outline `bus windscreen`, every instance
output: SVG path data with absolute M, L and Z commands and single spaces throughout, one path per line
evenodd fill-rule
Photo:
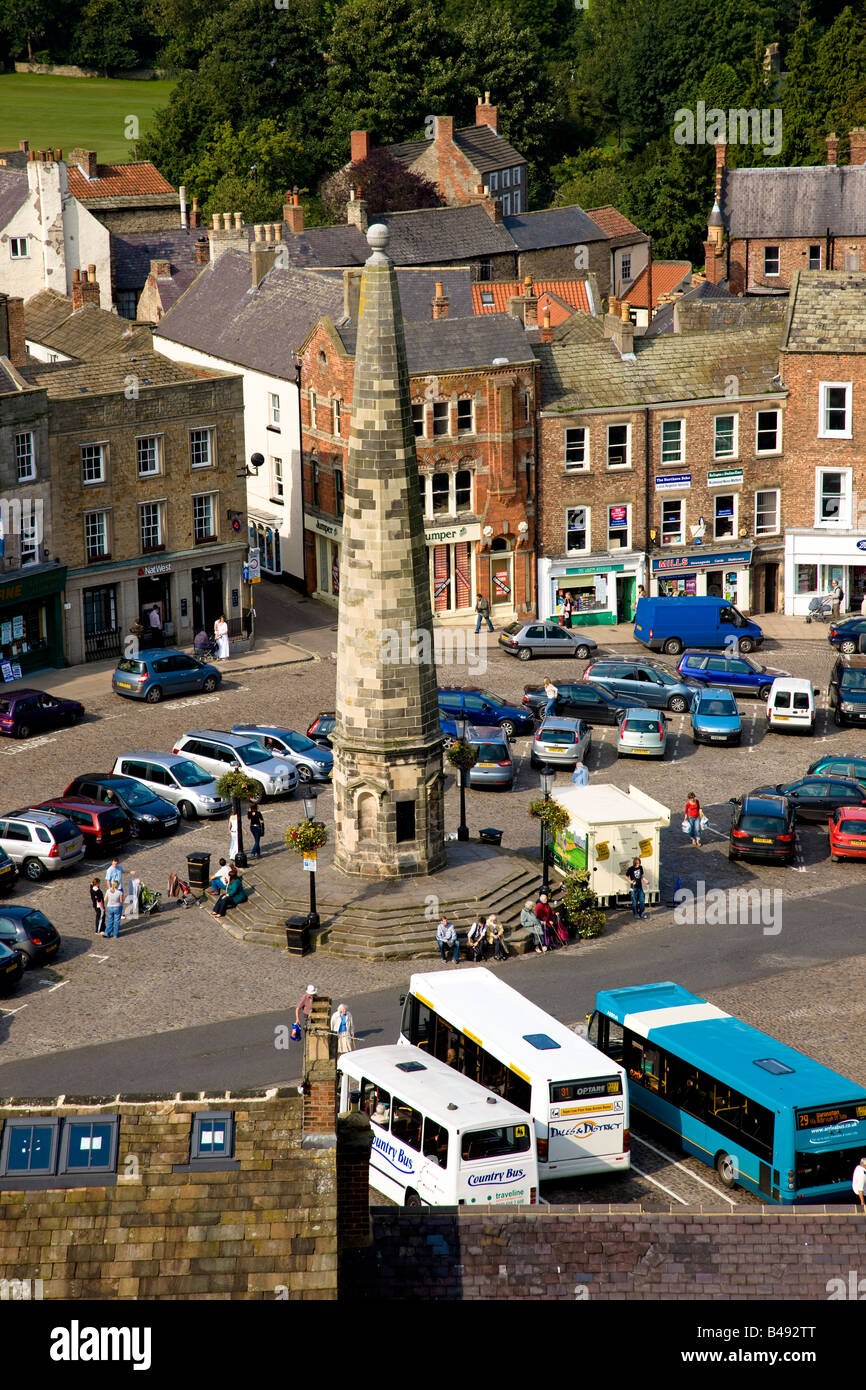
M 461 1159 L 467 1161 L 495 1158 L 526 1152 L 530 1146 L 529 1126 L 521 1124 L 464 1133 L 461 1142 Z

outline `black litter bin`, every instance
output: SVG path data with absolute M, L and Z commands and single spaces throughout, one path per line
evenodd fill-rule
M 489 827 L 479 830 L 479 839 L 482 844 L 496 845 L 501 846 L 503 830 Z
M 187 854 L 187 866 L 188 880 L 191 888 L 204 892 L 210 885 L 210 852 L 194 851 Z
M 307 916 L 293 916 L 286 919 L 286 927 L 287 949 L 290 954 L 301 956 L 308 954 L 311 949 Z

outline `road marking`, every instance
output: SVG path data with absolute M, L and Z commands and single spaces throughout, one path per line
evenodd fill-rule
M 20 1005 L 15 1009 L 8 1009 L 0 1011 L 0 1016 L 10 1016 L 19 1012 L 28 1006 L 26 1002 L 25 1004 Z
M 98 955 L 93 952 L 88 953 L 89 958 L 99 961 L 104 961 L 109 959 L 109 955 Z
M 732 1207 L 737 1205 L 736 1201 L 720 1191 L 716 1185 L 709 1182 L 691 1171 L 681 1162 L 671 1157 L 642 1137 L 634 1136 L 636 1142 L 642 1144 L 667 1161 L 677 1167 L 682 1169 L 690 1178 L 711 1190 L 715 1196 L 720 1197 L 729 1202 Z
M 636 1172 L 652 1183 L 666 1193 L 667 1195 L 683 1205 L 689 1205 L 688 1201 L 680 1197 L 670 1189 L 646 1172 L 640 1168 L 632 1161 L 631 1166 L 632 1170 Z
M 62 987 L 70 981 L 66 980 L 63 980 L 52 986 L 50 988 L 47 992 L 53 992 Z
M 40 737 L 40 738 L 25 740 L 20 744 L 14 747 L 1 750 L 5 756 L 12 756 L 29 751 L 35 747 L 43 746 L 57 741 L 57 737 Z

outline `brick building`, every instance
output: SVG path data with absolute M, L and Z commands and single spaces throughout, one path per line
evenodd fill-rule
M 79 362 L 29 365 L 19 369 L 22 378 L 47 396 L 47 443 L 51 477 L 53 551 L 67 568 L 65 650 L 70 665 L 119 654 L 124 634 L 154 605 L 159 607 L 168 640 L 189 644 L 201 624 L 210 628 L 223 611 L 236 635 L 240 635 L 244 599 L 241 572 L 246 549 L 246 503 L 244 483 L 237 475 L 242 446 L 242 385 L 237 378 L 197 375 L 149 351 Z M 238 532 L 233 531 L 230 515 L 237 517 Z
M 705 249 L 707 279 L 714 283 L 726 282 L 732 291 L 772 293 L 788 289 L 797 270 L 859 270 L 866 257 L 866 127 L 850 131 L 850 164 L 839 167 L 836 162 L 839 141 L 834 134 L 827 137 L 827 165 L 813 167 L 728 169 L 725 144 L 716 145 L 716 200 L 709 219 Z
M 88 210 L 111 232 L 141 232 L 177 226 L 182 217 L 183 191 L 178 192 L 151 162 L 99 163 L 96 152 L 78 148 L 70 152 L 67 163 L 68 191 L 80 205 Z
M 639 585 L 650 594 L 704 594 L 724 596 L 746 609 L 775 608 L 779 569 L 753 574 L 766 537 L 781 540 L 780 501 L 785 393 L 776 380 L 780 324 L 757 307 L 744 327 L 721 331 L 636 338 L 626 302 L 601 322 L 577 314 L 538 348 L 543 381 L 539 425 L 539 533 L 538 608 L 543 617 L 554 613 L 560 591 L 568 589 L 577 600 L 580 625 L 605 624 L 631 620 Z
M 434 615 L 441 621 L 470 617 L 478 595 L 486 594 L 499 621 L 534 611 L 535 467 L 535 415 L 537 396 L 537 364 L 524 326 L 510 315 L 452 318 L 448 297 L 440 291 L 432 296 L 428 322 L 406 321 L 405 331 Z M 305 557 L 308 591 L 335 603 L 339 591 L 341 519 L 352 400 L 359 272 L 345 271 L 348 313 L 336 322 L 322 318 L 301 348 L 303 471 Z
M 833 579 L 840 579 L 845 595 L 843 609 L 858 609 L 866 586 L 866 466 L 864 451 L 866 411 L 866 272 L 795 271 L 780 355 L 780 373 L 789 394 L 785 414 L 786 464 L 782 504 L 785 570 L 785 612 L 796 614 L 806 613 L 810 598 L 829 592 Z

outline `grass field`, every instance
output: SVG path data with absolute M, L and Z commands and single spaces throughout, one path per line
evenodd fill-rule
M 155 112 L 167 103 L 175 82 L 167 80 L 137 81 L 106 79 L 86 79 L 24 73 L 0 74 L 0 150 L 17 149 L 20 140 L 28 139 L 32 149 L 61 148 L 65 155 L 75 147 L 96 150 L 100 160 L 108 162 L 133 158 L 134 140 L 127 138 L 127 118 L 134 115 L 138 119 L 139 136 L 143 134 Z

